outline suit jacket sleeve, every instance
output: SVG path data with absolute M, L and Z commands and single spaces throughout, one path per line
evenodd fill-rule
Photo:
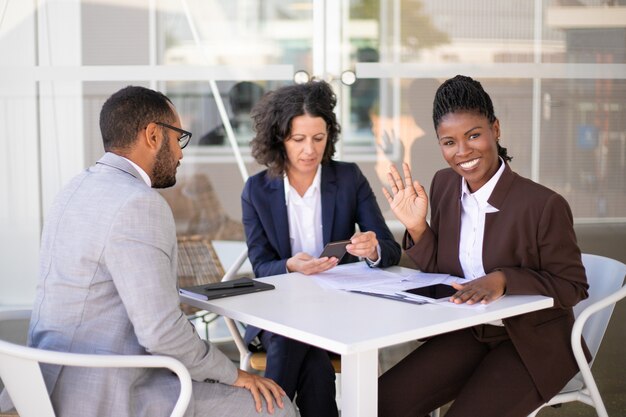
M 257 189 L 252 183 L 255 177 L 251 177 L 245 184 L 241 199 L 242 205 L 242 219 L 245 231 L 248 248 L 248 255 L 254 270 L 255 277 L 262 277 L 283 274 L 287 272 L 286 264 L 287 258 L 282 259 L 280 255 L 270 241 L 265 227 L 261 219 L 258 204 L 263 203 L 269 205 L 265 195 L 253 195 Z M 271 216 L 268 208 L 267 212 L 263 213 L 267 222 Z
M 103 255 L 107 267 L 125 307 L 139 342 L 149 353 L 170 356 L 180 360 L 188 369 L 194 380 L 214 379 L 231 385 L 237 379 L 237 369 L 229 359 L 215 347 L 200 339 L 195 330 L 180 310 L 176 279 L 176 240 L 174 223 L 169 206 L 158 193 L 152 191 L 132 196 L 118 213 L 112 225 Z

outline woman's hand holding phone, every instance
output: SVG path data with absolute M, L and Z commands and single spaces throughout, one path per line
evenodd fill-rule
M 308 275 L 316 274 L 332 268 L 338 264 L 339 260 L 334 257 L 315 258 L 308 254 L 303 252 L 301 252 L 288 259 L 286 265 L 288 272 L 299 272 Z
M 375 232 L 371 231 L 365 232 L 358 232 L 349 240 L 350 244 L 346 245 L 347 252 L 354 256 L 365 258 L 367 258 L 371 261 L 376 262 L 378 259 L 378 241 Z

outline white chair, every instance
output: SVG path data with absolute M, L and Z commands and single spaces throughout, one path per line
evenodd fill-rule
M 192 392 L 191 376 L 185 366 L 177 360 L 171 357 L 151 355 L 102 355 L 59 352 L 27 347 L 0 340 L 0 378 L 4 384 L 20 417 L 51 417 L 55 416 L 39 365 L 41 363 L 47 363 L 68 366 L 130 368 L 168 368 L 178 376 L 181 386 L 179 396 L 171 414 L 172 417 L 182 417 L 187 408 Z M 0 321 L 17 320 L 24 320 L 30 318 L 31 310 L 16 310 L 14 311 L 0 311 Z
M 609 417 L 590 369 L 596 356 L 613 311 L 616 302 L 626 297 L 626 288 L 623 283 L 626 272 L 626 265 L 616 260 L 596 255 L 582 254 L 582 260 L 585 267 L 589 286 L 589 297 L 575 306 L 574 311 L 576 318 L 571 337 L 572 348 L 580 371 L 560 392 L 548 402 L 532 413 L 529 417 L 535 417 L 541 408 L 573 401 L 580 401 L 595 408 L 599 417 Z M 581 335 L 583 336 L 592 355 L 592 362 L 588 364 L 581 345 Z
M 589 297 L 577 304 L 574 308 L 574 314 L 576 318 L 571 337 L 572 348 L 580 371 L 556 396 L 533 412 L 527 417 L 535 417 L 543 407 L 557 405 L 568 402 L 579 401 L 594 407 L 599 417 L 609 417 L 590 369 L 596 356 L 613 311 L 616 302 L 626 297 L 626 286 L 622 286 L 626 272 L 626 265 L 613 259 L 591 254 L 582 254 L 582 261 L 585 267 L 589 286 Z M 592 355 L 592 362 L 588 364 L 583 351 L 581 341 L 582 334 Z M 431 412 L 431 417 L 439 417 L 440 409 Z

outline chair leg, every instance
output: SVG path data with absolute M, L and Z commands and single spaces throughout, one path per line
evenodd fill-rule
M 608 417 L 608 414 L 598 389 L 594 379 L 591 373 L 590 369 L 581 369 L 581 373 L 585 382 L 585 384 L 591 398 L 598 417 Z

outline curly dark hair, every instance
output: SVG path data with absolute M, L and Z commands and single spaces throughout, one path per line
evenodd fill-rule
M 251 115 L 256 135 L 250 143 L 252 155 L 259 164 L 266 166 L 271 177 L 278 177 L 284 174 L 288 162 L 284 142 L 291 135 L 292 121 L 295 117 L 307 114 L 313 117 L 321 117 L 326 123 L 328 139 L 322 160 L 324 164 L 331 160 L 335 152 L 335 145 L 341 130 L 333 110 L 337 102 L 336 97 L 329 84 L 323 81 L 311 81 L 306 83 L 286 86 L 265 94 L 252 110 Z
M 134 142 L 139 131 L 143 129 L 152 122 L 174 123 L 175 115 L 170 106 L 171 102 L 164 94 L 141 86 L 127 86 L 110 96 L 106 101 L 101 109 L 99 123 L 105 151 L 117 150 L 119 151 L 128 150 Z
M 481 83 L 468 76 L 458 75 L 445 81 L 438 89 L 435 95 L 433 106 L 433 123 L 436 130 L 444 116 L 450 113 L 459 112 L 469 112 L 479 114 L 485 116 L 492 125 L 497 119 L 495 115 L 491 98 L 482 87 Z M 501 146 L 498 141 L 497 146 L 499 156 L 506 161 L 511 161 L 512 157 L 507 154 L 507 149 Z

